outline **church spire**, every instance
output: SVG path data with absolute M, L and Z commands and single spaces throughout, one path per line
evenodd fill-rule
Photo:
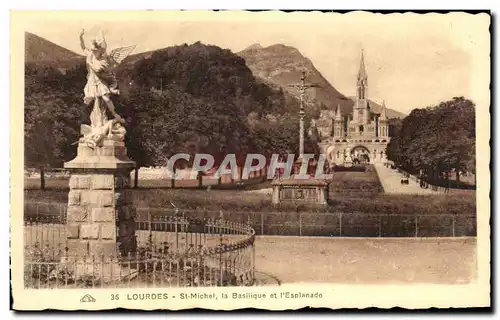
M 357 77 L 357 100 L 363 100 L 367 99 L 367 89 L 368 85 L 367 80 L 367 75 L 365 67 L 364 58 L 364 52 L 362 49 L 361 55 L 360 66 Z
M 366 68 L 365 70 L 364 54 L 364 50 L 361 51 L 360 67 L 358 73 L 358 80 L 365 80 L 367 79 Z
M 380 120 L 384 120 L 383 121 L 387 120 L 386 111 L 385 99 L 382 104 L 382 108 L 380 116 Z
M 335 110 L 335 120 L 337 121 L 341 121 L 342 119 L 340 104 L 338 104 Z

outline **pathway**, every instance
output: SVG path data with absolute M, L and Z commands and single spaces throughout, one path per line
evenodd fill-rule
M 397 171 L 397 170 L 385 167 L 382 163 L 377 163 L 373 165 L 377 171 L 380 181 L 383 187 L 385 193 L 392 194 L 425 194 L 429 195 L 434 194 L 439 194 L 439 192 L 429 189 L 425 189 L 421 188 L 419 184 L 415 180 L 409 179 L 409 184 L 401 185 L 402 174 Z
M 255 243 L 256 253 L 256 266 L 259 280 L 267 285 L 286 284 L 304 282 L 351 284 L 361 283 L 365 284 L 388 283 L 399 284 L 408 283 L 465 284 L 477 277 L 476 262 L 476 238 L 369 238 L 286 237 L 278 236 L 258 236 Z

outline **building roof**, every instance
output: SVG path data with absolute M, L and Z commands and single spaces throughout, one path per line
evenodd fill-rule
M 327 186 L 328 182 L 324 180 L 314 179 L 315 178 L 305 179 L 297 179 L 292 176 L 291 175 L 290 179 L 278 179 L 273 181 L 271 185 L 276 185 L 297 186 Z

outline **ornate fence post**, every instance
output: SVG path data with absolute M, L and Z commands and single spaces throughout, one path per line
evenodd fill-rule
M 179 242 L 178 225 L 178 218 L 176 215 L 174 218 L 175 225 L 175 229 L 176 245 L 176 249 L 178 252 L 179 246 Z
M 454 214 L 452 217 L 452 236 L 455 237 L 455 225 L 456 217 Z
M 219 227 L 218 225 L 219 231 L 219 263 L 220 279 L 219 279 L 221 287 L 223 284 L 223 275 L 222 260 L 223 242 L 222 227 L 223 219 L 223 215 L 222 211 L 220 211 L 219 220 Z
M 383 215 L 379 214 L 378 224 L 380 225 L 378 225 L 379 229 L 379 237 L 383 236 L 382 235 L 382 216 Z
M 261 220 L 260 218 L 261 222 L 261 235 L 264 235 L 264 212 L 260 212 Z
M 418 215 L 415 215 L 415 237 L 418 237 Z
M 149 233 L 148 238 L 148 249 L 151 250 L 152 250 L 153 246 L 152 225 L 152 217 L 151 210 L 148 210 L 148 229 Z
M 299 236 L 302 236 L 302 212 L 299 212 Z
M 342 219 L 343 213 L 341 213 L 343 212 L 339 213 L 339 236 L 342 236 Z

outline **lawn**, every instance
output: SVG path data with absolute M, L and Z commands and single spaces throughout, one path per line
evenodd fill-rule
M 250 221 L 258 234 L 273 235 L 368 236 L 473 236 L 476 231 L 476 215 L 475 191 L 459 196 L 448 194 L 414 195 L 396 194 L 384 194 L 375 170 L 364 172 L 335 172 L 330 188 L 330 199 L 327 207 L 301 204 L 283 204 L 278 206 L 271 204 L 271 195 L 263 192 L 254 192 L 259 189 L 269 189 L 272 185 L 267 181 L 259 183 L 255 180 L 243 186 L 232 184 L 225 184 L 208 188 L 168 188 L 155 186 L 131 189 L 132 198 L 137 210 L 137 220 L 144 221 L 152 217 L 174 214 L 172 203 L 190 217 L 218 217 L 221 211 L 228 220 L 244 222 Z M 25 190 L 25 201 L 31 204 L 25 206 L 25 217 L 34 217 L 40 215 L 56 215 L 64 212 L 68 191 L 67 187 L 42 190 Z M 149 184 L 154 185 L 155 180 L 146 180 Z
M 476 210 L 475 193 L 471 193 L 459 197 L 452 195 L 441 194 L 437 195 L 406 195 L 378 193 L 374 195 L 364 196 L 360 193 L 354 194 L 339 195 L 332 193 L 328 207 L 324 208 L 298 204 L 283 205 L 279 207 L 271 205 L 271 195 L 232 189 L 225 190 L 209 189 L 176 189 L 141 188 L 132 190 L 133 202 L 138 207 L 163 208 L 172 208 L 171 202 L 181 209 L 187 210 L 210 211 L 214 210 L 264 212 L 274 211 L 283 212 L 351 212 L 371 214 L 400 214 L 415 215 L 436 214 L 475 215 Z M 55 203 L 63 204 L 67 203 L 67 189 L 56 189 L 38 190 L 24 190 L 25 202 Z
M 259 235 L 284 235 L 353 237 L 425 237 L 474 236 L 476 232 L 476 214 L 475 191 L 460 196 L 449 194 L 412 195 L 400 194 L 384 194 L 375 170 L 364 172 L 335 172 L 330 188 L 330 199 L 327 207 L 301 204 L 283 204 L 278 206 L 271 204 L 271 195 L 257 189 L 270 189 L 271 183 L 254 181 L 243 186 L 232 184 L 225 184 L 208 188 L 174 188 L 158 187 L 153 180 L 145 180 L 154 187 L 142 187 L 130 190 L 133 202 L 137 210 L 137 221 L 146 221 L 161 216 L 174 214 L 174 205 L 190 217 L 219 217 L 222 211 L 225 218 L 232 221 L 249 222 Z M 67 200 L 67 183 L 65 188 L 58 188 L 42 190 L 33 189 L 25 191 L 25 219 L 33 219 L 39 216 L 56 215 L 63 213 Z

